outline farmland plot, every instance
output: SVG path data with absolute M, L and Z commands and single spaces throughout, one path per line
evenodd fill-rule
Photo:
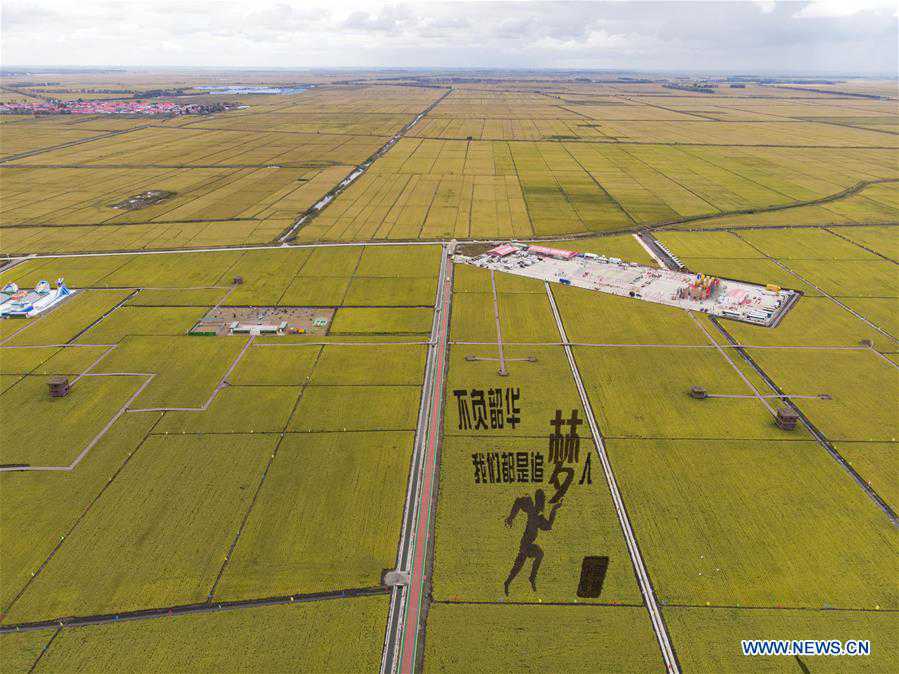
M 98 613 L 205 601 L 220 570 L 223 559 L 276 440 L 270 436 L 153 436 L 149 438 L 52 560 L 9 613 L 6 619 L 17 622 L 56 616 Z M 105 568 L 106 572 L 98 577 L 96 569 Z

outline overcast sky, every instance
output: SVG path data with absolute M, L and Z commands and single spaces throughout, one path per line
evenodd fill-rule
M 706 2 L 426 2 L 390 3 L 359 0 L 353 2 L 309 0 L 2 0 L 2 65 L 70 65 L 292 67 L 410 67 L 593 68 L 614 69 L 886 74 L 897 74 L 897 0 L 823 0 L 819 2 L 718 1 Z

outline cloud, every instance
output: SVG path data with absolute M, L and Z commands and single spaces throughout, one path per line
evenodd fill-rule
M 896 17 L 897 7 L 896 1 L 886 0 L 816 0 L 806 3 L 794 16 L 798 18 L 828 18 L 852 16 L 861 12 L 891 13 Z
M 627 70 L 710 70 L 896 73 L 897 35 L 894 6 L 878 0 L 799 2 L 702 1 L 634 2 L 401 2 L 322 0 L 190 0 L 130 0 L 126 3 L 103 0 L 4 0 L 1 55 L 4 64 L 93 65 L 151 65 L 294 67 L 394 67 L 615 68 Z

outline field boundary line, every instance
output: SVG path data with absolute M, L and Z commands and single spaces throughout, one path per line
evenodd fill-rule
M 34 349 L 55 348 L 59 349 L 70 348 L 90 348 L 115 347 L 119 345 L 117 344 L 82 343 L 55 343 L 51 344 L 25 345 L 16 345 L 0 346 L 0 350 L 25 349 Z
M 664 608 L 685 609 L 713 609 L 764 611 L 791 611 L 814 612 L 830 612 L 883 613 L 887 614 L 894 613 L 899 613 L 899 609 L 893 608 L 839 607 L 789 606 L 730 605 L 722 604 L 699 604 L 677 603 L 667 603 Z
M 526 194 L 525 185 L 522 180 L 512 147 L 507 145 L 507 149 L 509 153 L 509 157 L 519 189 L 524 209 L 528 219 L 531 232 L 534 237 L 538 236 L 535 222 L 531 214 Z
M 62 626 L 60 624 L 54 632 L 34 661 L 28 671 L 29 674 L 35 671 L 39 663 L 44 656 L 46 654 L 57 637 L 62 630 Z
M 825 231 L 866 251 L 894 264 L 899 264 L 896 260 L 850 238 L 831 230 L 828 226 L 820 228 Z
M 873 185 L 899 182 L 899 178 L 878 178 L 880 179 L 862 180 L 841 191 L 815 199 L 794 201 L 790 203 L 763 207 L 739 209 L 727 211 L 723 211 L 713 214 L 690 216 L 668 221 L 646 225 L 646 229 L 658 229 L 710 219 L 731 217 L 739 215 L 750 215 L 785 210 L 807 206 L 824 204 L 840 200 L 854 195 Z M 813 227 L 822 228 L 826 225 L 809 225 Z M 863 226 L 860 222 L 858 226 Z
M 148 619 L 163 618 L 200 613 L 287 604 L 296 604 L 336 599 L 343 599 L 388 594 L 382 586 L 353 588 L 313 593 L 300 593 L 271 597 L 229 601 L 176 605 L 165 607 L 86 616 L 76 616 L 24 623 L 0 625 L 0 634 L 34 631 L 55 627 L 68 628 Z
M 108 346 L 101 355 L 90 364 L 70 382 L 69 386 L 74 386 L 80 379 L 88 375 L 92 369 L 98 365 L 110 352 L 118 347 L 118 344 L 114 344 Z
M 595 419 L 591 404 L 585 388 L 563 325 L 561 317 L 548 282 L 544 283 L 553 314 L 564 348 L 571 370 L 606 479 L 639 586 L 668 672 L 680 673 L 680 666 L 670 638 L 664 618 L 658 607 L 654 589 L 644 562 L 606 450 L 604 441 Z
M 445 600 L 432 599 L 432 604 L 451 605 L 458 605 L 479 606 L 483 605 L 515 607 L 520 606 L 539 606 L 562 607 L 609 607 L 636 608 L 645 609 L 644 604 L 640 603 L 618 602 L 607 602 L 585 601 L 573 602 L 551 601 L 519 601 L 521 600 L 507 601 L 477 600 L 455 600 L 443 599 Z
M 243 516 L 215 579 L 207 595 L 207 602 L 211 603 L 217 588 L 224 574 L 230 563 L 234 551 L 244 530 L 264 484 L 267 476 L 285 436 L 283 430 L 279 436 L 271 455 L 264 468 L 252 498 Z M 287 418 L 289 423 L 290 417 Z
M 48 146 L 26 151 L 11 155 L 0 157 L 0 164 L 1 164 L 36 155 L 90 142 L 149 128 L 151 125 L 145 124 L 122 130 L 117 130 L 86 138 L 76 140 L 52 146 Z
M 606 348 L 660 348 L 683 349 L 709 349 L 720 348 L 724 349 L 741 348 L 776 350 L 844 350 L 857 351 L 868 350 L 869 347 L 858 345 L 763 345 L 733 344 L 667 344 L 645 343 L 602 343 L 580 342 L 526 342 L 504 341 L 505 346 L 520 346 L 543 347 L 567 346 Z M 480 341 L 450 340 L 451 345 L 487 346 L 495 344 L 495 342 Z M 265 344 L 257 346 L 266 346 L 271 344 Z M 10 348 L 21 348 L 19 347 L 6 347 Z
M 325 346 L 331 345 L 334 346 L 416 346 L 429 345 L 433 342 L 427 341 L 393 341 L 379 342 L 361 341 L 357 342 L 325 341 L 308 341 L 304 342 L 288 342 L 284 343 L 264 342 L 258 343 L 254 345 L 255 348 L 276 347 Z
M 78 332 L 66 342 L 69 343 L 73 343 L 81 336 L 86 333 L 104 320 L 118 309 L 125 305 L 126 302 L 139 294 L 140 289 L 135 289 L 99 317 Z M 104 289 L 98 288 L 92 290 L 101 291 Z
M 491 283 L 493 303 L 493 309 L 496 326 L 497 336 L 497 346 L 500 365 L 499 373 L 502 377 L 507 374 L 505 367 L 505 360 L 503 348 L 503 343 L 498 304 L 498 300 L 495 279 L 495 272 L 491 268 Z
M 713 143 L 672 141 L 664 142 L 649 140 L 617 140 L 607 136 L 608 140 L 583 137 L 562 139 L 545 137 L 538 139 L 508 138 L 496 138 L 480 139 L 480 142 L 540 143 L 575 143 L 587 145 L 601 145 L 681 147 L 697 147 L 748 148 L 785 148 L 802 150 L 811 149 L 858 150 L 887 150 L 896 151 L 894 146 L 860 145 L 785 144 L 759 143 L 754 144 L 742 143 Z M 438 136 L 415 136 L 415 138 L 423 140 L 454 141 L 466 141 L 467 137 L 459 136 L 446 137 Z M 524 120 L 530 118 L 495 118 L 504 119 Z M 603 121 L 590 118 L 595 122 Z M 677 120 L 665 120 L 666 123 Z M 652 121 L 650 120 L 635 120 L 639 121 Z M 613 120 L 617 121 L 629 121 L 627 120 Z
M 346 247 L 359 246 L 408 246 L 412 245 L 431 246 L 442 246 L 445 242 L 439 239 L 429 240 L 383 240 L 345 242 L 335 241 L 300 243 L 275 243 L 243 245 L 224 245 L 193 248 L 174 248 L 150 250 L 118 250 L 51 253 L 32 253 L 21 255 L 6 255 L 5 258 L 15 260 L 72 258 L 180 254 L 225 252 L 259 250 L 267 250 Z

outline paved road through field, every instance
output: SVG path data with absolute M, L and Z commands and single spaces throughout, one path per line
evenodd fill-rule
M 417 436 L 398 557 L 398 567 L 409 574 L 409 585 L 393 588 L 381 672 L 395 673 L 398 664 L 401 673 L 413 672 L 416 662 L 416 652 L 421 619 L 421 609 L 426 580 L 432 501 L 438 465 L 436 458 L 441 428 L 452 283 L 452 261 L 445 253 L 441 266 L 437 304 L 431 344 L 426 370 Z

